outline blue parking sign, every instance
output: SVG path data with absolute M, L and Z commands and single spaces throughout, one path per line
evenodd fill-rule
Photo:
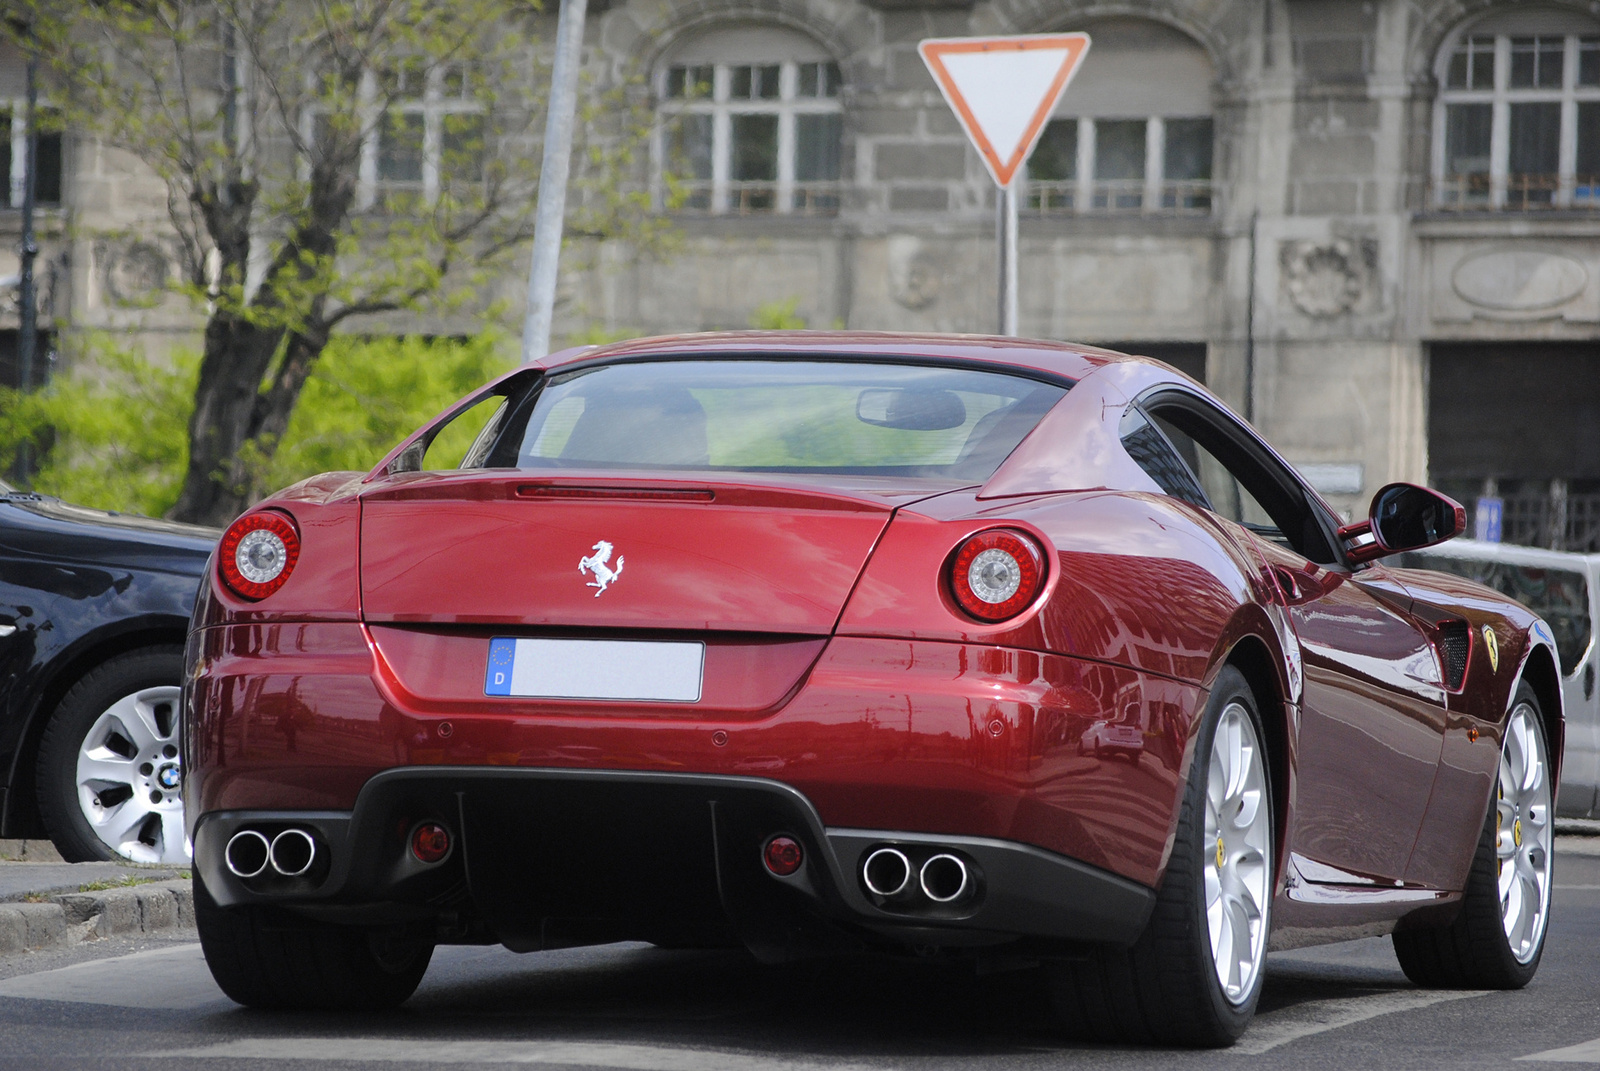
M 1476 500 L 1474 513 L 1473 538 L 1483 541 L 1497 543 L 1502 541 L 1503 509 L 1503 499 L 1496 497 L 1481 497 Z

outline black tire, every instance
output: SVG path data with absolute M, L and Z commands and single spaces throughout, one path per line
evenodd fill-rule
M 179 646 L 163 646 L 137 650 L 114 656 L 83 675 L 68 691 L 52 713 L 42 735 L 36 761 L 36 781 L 41 818 L 50 837 L 64 859 L 71 862 L 117 859 L 119 855 L 113 846 L 101 838 L 85 816 L 79 802 L 77 778 L 79 752 L 95 723 L 114 703 L 143 689 L 159 687 L 178 687 L 182 680 L 183 649 Z
M 193 880 L 196 921 L 203 953 L 216 983 L 230 999 L 249 1008 L 371 1012 L 397 1007 L 414 993 L 429 965 L 434 943 L 401 930 L 382 930 L 316 923 L 280 910 L 256 906 L 218 907 L 196 871 Z
M 1420 986 L 1435 988 L 1516 989 L 1524 987 L 1537 971 L 1548 931 L 1549 901 L 1545 904 L 1546 919 L 1530 957 L 1521 962 L 1514 954 L 1503 923 L 1498 884 L 1497 821 L 1498 808 L 1495 795 L 1491 795 L 1458 915 L 1449 925 L 1400 929 L 1392 935 L 1398 961 L 1408 978 Z M 1549 749 L 1537 696 L 1526 682 L 1520 684 L 1512 703 L 1513 712 L 1525 703 L 1533 708 L 1532 724 L 1549 779 Z
M 1240 672 L 1227 666 L 1218 676 L 1209 698 L 1179 816 L 1172 852 L 1148 926 L 1132 947 L 1097 950 L 1084 960 L 1051 963 L 1048 970 L 1051 998 L 1059 1025 L 1072 1036 L 1102 1042 L 1156 1043 L 1192 1047 L 1231 1046 L 1250 1022 L 1260 995 L 1264 970 L 1260 964 L 1241 1000 L 1229 1000 L 1218 979 L 1205 912 L 1205 873 L 1213 846 L 1204 842 L 1205 792 L 1214 736 L 1223 712 L 1236 703 L 1244 708 L 1262 749 L 1266 739 L 1251 690 Z M 1267 879 L 1261 927 L 1270 928 L 1271 893 L 1275 888 L 1275 820 L 1272 814 L 1271 765 L 1262 753 L 1268 826 Z

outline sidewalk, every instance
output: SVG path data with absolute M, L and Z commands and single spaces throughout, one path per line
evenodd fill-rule
M 65 863 L 46 841 L 0 841 L 0 955 L 71 946 L 86 940 L 194 927 L 191 886 L 186 868 L 117 862 Z

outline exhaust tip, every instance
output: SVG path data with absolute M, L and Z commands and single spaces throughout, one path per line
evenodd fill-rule
M 951 903 L 968 895 L 972 890 L 972 881 L 969 869 L 963 860 L 953 855 L 940 853 L 931 857 L 923 864 L 920 874 L 920 884 L 923 892 L 932 901 L 943 904 Z
M 283 831 L 273 838 L 269 851 L 269 858 L 274 869 L 283 876 L 294 877 L 305 874 L 311 867 L 316 857 L 316 842 L 309 833 L 301 829 L 292 828 Z
M 909 884 L 912 872 L 910 861 L 904 853 L 895 848 L 879 848 L 868 855 L 863 865 L 863 879 L 869 891 L 878 896 L 886 898 L 897 896 L 904 892 Z
M 247 879 L 259 876 L 268 866 L 271 849 L 267 838 L 259 831 L 246 829 L 235 833 L 228 841 L 225 850 L 225 863 L 229 871 L 237 877 Z

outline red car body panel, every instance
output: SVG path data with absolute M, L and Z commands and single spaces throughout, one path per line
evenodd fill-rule
M 262 503 L 291 515 L 303 538 L 299 563 L 280 591 L 258 604 L 234 596 L 213 575 L 194 617 L 186 723 L 189 821 L 248 812 L 351 812 L 378 775 L 401 768 L 608 771 L 762 779 L 800 792 L 828 829 L 993 839 L 1036 848 L 1149 888 L 1160 883 L 1209 685 L 1229 661 L 1250 669 L 1272 750 L 1279 825 L 1278 944 L 1294 944 L 1392 925 L 1413 911 L 1447 909 L 1462 888 L 1491 789 L 1507 707 L 1518 679 L 1534 682 L 1554 716 L 1551 749 L 1560 756 L 1559 693 L 1541 674 L 1552 653 L 1532 640 L 1533 616 L 1489 590 L 1437 574 L 1316 564 L 1162 491 L 1121 445 L 1117 428 L 1131 400 L 1162 385 L 1209 396 L 1161 364 L 1090 349 L 1004 339 L 806 334 L 692 336 L 565 351 L 505 378 L 584 363 L 717 355 L 959 361 L 1077 381 L 983 484 L 850 477 L 505 470 L 387 474 L 426 427 L 368 474 L 327 474 Z M 700 639 L 706 644 L 704 696 L 697 704 L 486 697 L 483 672 L 491 637 L 533 635 Z M 1044 549 L 1047 577 L 1032 606 L 1008 622 L 983 624 L 961 613 L 946 582 L 946 563 L 967 535 L 996 526 L 1024 532 Z M 600 599 L 575 567 L 602 536 L 629 560 L 623 579 Z M 1474 644 L 1462 688 L 1446 688 L 1434 631 L 1466 622 Z M 1481 651 L 1485 626 L 1498 636 L 1498 670 Z M 1115 729 L 1116 756 L 1090 745 Z

